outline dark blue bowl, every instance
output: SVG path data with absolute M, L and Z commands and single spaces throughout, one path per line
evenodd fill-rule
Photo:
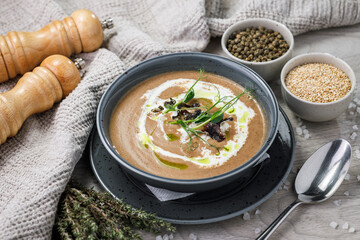
M 119 163 L 124 170 L 138 180 L 156 187 L 182 192 L 195 192 L 206 191 L 226 185 L 239 178 L 250 179 L 256 172 L 263 156 L 271 145 L 276 135 L 278 127 L 278 103 L 271 89 L 263 79 L 251 69 L 237 62 L 216 55 L 203 53 L 176 53 L 153 58 L 143 62 L 133 67 L 124 73 L 111 84 L 102 97 L 99 104 L 96 118 L 98 133 L 103 144 L 107 150 Z M 202 67 L 208 72 L 216 74 L 230 79 L 246 88 L 254 90 L 253 94 L 262 108 L 265 115 L 267 128 L 268 129 L 266 139 L 262 147 L 251 159 L 241 166 L 223 174 L 208 178 L 189 180 L 184 180 L 174 179 L 158 176 L 144 171 L 132 165 L 122 158 L 114 148 L 109 135 L 109 125 L 111 116 L 115 107 L 121 98 L 135 86 L 145 80 L 156 75 L 167 72 L 193 70 L 197 71 Z

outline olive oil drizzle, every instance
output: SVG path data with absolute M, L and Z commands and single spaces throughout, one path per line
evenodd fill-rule
M 179 163 L 175 163 L 164 159 L 159 156 L 156 152 L 153 152 L 155 156 L 160 162 L 161 163 L 169 167 L 175 168 L 180 170 L 184 170 L 184 169 L 188 168 L 188 165 Z
M 171 134 L 166 134 L 168 138 L 168 141 L 172 142 L 171 141 L 179 140 L 179 137 L 174 134 L 169 133 Z

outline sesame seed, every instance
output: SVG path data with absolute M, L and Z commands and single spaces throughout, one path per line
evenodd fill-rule
M 351 87 L 351 82 L 347 75 L 343 71 L 336 67 L 329 64 L 315 63 L 309 63 L 307 64 L 301 65 L 291 70 L 286 77 L 285 84 L 291 93 L 300 98 L 307 101 L 318 103 L 326 103 L 330 102 L 335 101 L 343 97 L 350 91 Z

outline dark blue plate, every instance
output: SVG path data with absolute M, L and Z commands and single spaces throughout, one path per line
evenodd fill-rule
M 279 120 L 279 128 L 275 140 L 267 152 L 271 156 L 270 160 L 265 161 L 255 176 L 246 182 L 238 181 L 216 190 L 194 194 L 188 197 L 176 200 L 161 202 L 154 196 L 144 184 L 124 173 L 117 161 L 108 153 L 103 146 L 95 127 L 90 140 L 90 159 L 93 171 L 101 185 L 111 194 L 138 209 L 142 209 L 149 212 L 155 213 L 158 217 L 170 222 L 178 224 L 199 224 L 215 222 L 225 220 L 237 216 L 255 208 L 265 201 L 270 198 L 286 179 L 293 165 L 295 148 L 295 142 L 293 130 L 289 121 L 282 109 L 280 109 Z

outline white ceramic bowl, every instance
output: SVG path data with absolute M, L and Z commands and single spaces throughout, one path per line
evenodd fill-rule
M 292 34 L 290 30 L 284 25 L 278 22 L 269 19 L 259 18 L 255 18 L 253 19 L 249 19 L 235 23 L 226 30 L 222 36 L 221 42 L 222 48 L 225 53 L 228 57 L 245 65 L 251 68 L 261 76 L 264 80 L 269 81 L 273 80 L 279 77 L 280 72 L 285 63 L 291 58 L 294 46 L 294 39 Z M 289 47 L 288 51 L 285 54 L 278 58 L 270 61 L 264 62 L 254 62 L 246 61 L 236 57 L 230 53 L 227 49 L 226 45 L 230 35 L 235 31 L 244 29 L 248 27 L 258 27 L 262 26 L 268 29 L 271 29 L 278 32 L 283 36 L 284 40 L 288 43 Z
M 356 85 L 356 80 L 354 72 L 348 64 L 342 60 L 328 53 L 310 53 L 301 55 L 295 57 L 285 64 L 281 72 L 281 90 L 283 98 L 286 103 L 293 112 L 301 118 L 313 122 L 321 122 L 334 119 L 347 109 L 351 101 Z M 306 64 L 307 63 L 323 63 L 332 65 L 339 68 L 346 73 L 350 80 L 352 85 L 350 90 L 342 99 L 327 103 L 316 103 L 307 101 L 300 98 L 289 91 L 285 84 L 285 79 L 288 73 L 294 68 L 300 65 Z

